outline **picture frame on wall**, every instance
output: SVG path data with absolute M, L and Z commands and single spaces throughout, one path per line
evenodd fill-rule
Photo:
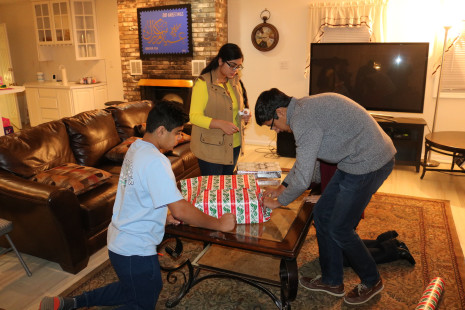
M 158 56 L 174 55 L 183 56 L 193 56 L 192 41 L 192 30 L 191 7 L 190 3 L 182 5 L 174 5 L 145 8 L 138 8 L 137 10 L 139 43 L 140 55 L 142 59 Z

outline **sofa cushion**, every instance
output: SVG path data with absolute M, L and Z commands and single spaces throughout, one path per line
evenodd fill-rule
M 144 123 L 134 126 L 134 128 L 135 136 L 139 137 L 143 137 L 146 131 L 146 124 L 144 121 Z M 181 131 L 181 137 L 179 141 L 178 139 L 177 145 L 179 145 L 185 143 L 190 142 L 191 138 L 191 136 L 183 131 L 182 133 Z
M 132 136 L 136 136 L 134 129 L 134 126 L 144 123 L 147 119 L 148 114 L 152 107 L 152 102 L 148 100 L 129 102 L 110 107 L 106 109 L 112 113 L 116 127 L 121 139 L 125 140 Z
M 63 121 L 66 125 L 70 139 L 70 143 L 77 163 L 84 166 L 95 166 L 102 162 L 104 154 L 110 149 L 121 142 L 117 132 L 113 118 L 111 113 L 105 110 L 94 110 L 81 113 L 69 118 L 64 118 Z
M 42 171 L 50 169 L 64 163 L 75 163 L 76 161 L 70 147 L 68 135 L 65 124 L 60 120 L 50 122 L 41 124 L 31 128 L 21 130 L 20 132 L 0 137 L 0 167 L 15 174 L 28 178 Z
M 110 160 L 115 162 L 122 163 L 124 159 L 125 155 L 132 143 L 139 139 L 143 139 L 139 137 L 130 137 L 111 149 L 106 153 L 105 152 L 105 157 Z M 166 154 L 170 152 L 170 150 L 160 149 L 160 153 Z
M 100 185 L 110 179 L 112 175 L 108 172 L 96 168 L 83 166 L 72 163 L 68 163 L 39 173 L 36 175 L 30 178 L 30 180 L 45 184 L 61 187 L 68 189 L 75 193 L 77 195 L 84 193 Z

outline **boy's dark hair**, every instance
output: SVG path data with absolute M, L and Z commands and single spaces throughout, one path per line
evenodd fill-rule
M 146 131 L 151 133 L 155 131 L 158 127 L 163 126 L 165 127 L 167 131 L 172 131 L 174 128 L 182 126 L 189 121 L 189 117 L 184 111 L 183 106 L 178 102 L 165 100 L 155 101 L 153 108 L 150 111 L 147 118 L 146 127 Z
M 262 92 L 258 98 L 255 107 L 255 113 L 256 123 L 260 126 L 262 126 L 264 122 L 272 119 L 273 118 L 277 118 L 276 110 L 281 107 L 287 107 L 289 104 L 292 98 L 276 88 L 272 88 L 272 89 Z
M 224 62 L 226 61 L 238 59 L 244 59 L 242 52 L 238 45 L 232 43 L 228 43 L 223 45 L 220 49 L 218 53 L 201 72 L 201 74 L 204 74 L 213 70 L 219 67 L 219 63 L 218 61 L 220 57 Z

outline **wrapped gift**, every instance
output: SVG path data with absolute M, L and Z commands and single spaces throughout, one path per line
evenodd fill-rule
M 251 174 L 258 178 L 281 178 L 282 171 L 278 162 L 239 162 L 237 165 L 237 174 Z
M 201 191 L 208 190 L 229 189 L 248 188 L 260 192 L 260 189 L 254 176 L 248 175 L 215 175 L 213 176 L 201 176 L 193 178 L 181 180 L 180 182 L 181 188 L 181 192 L 185 199 L 192 202 L 195 197 L 199 195 Z
M 219 218 L 226 213 L 232 213 L 236 215 L 236 220 L 238 224 L 260 223 L 268 221 L 271 215 L 271 210 L 262 206 L 260 187 L 258 186 L 254 177 L 250 175 L 229 175 L 225 176 L 205 176 L 183 180 L 181 182 L 181 192 L 184 198 L 206 214 Z

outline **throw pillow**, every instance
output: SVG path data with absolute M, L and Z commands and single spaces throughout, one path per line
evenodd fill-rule
M 113 147 L 119 144 L 121 140 L 116 129 L 114 120 L 111 113 L 105 110 L 91 110 L 63 119 L 67 129 L 70 141 L 70 144 L 77 162 L 80 165 L 93 167 L 98 165 L 102 162 L 104 154 Z
M 36 175 L 30 178 L 30 180 L 45 184 L 66 188 L 78 195 L 82 194 L 104 183 L 112 177 L 111 173 L 92 167 L 82 166 L 71 163 L 67 163 L 39 173 Z
M 136 141 L 138 139 L 143 139 L 139 137 L 130 137 L 108 151 L 104 156 L 108 159 L 110 160 L 118 163 L 122 163 L 124 160 L 125 155 L 132 143 Z M 166 154 L 170 151 L 168 150 L 160 149 L 160 153 Z
M 137 137 L 143 137 L 146 131 L 146 123 L 144 123 L 134 126 L 134 130 L 136 134 Z M 191 140 L 191 136 L 189 134 L 182 132 L 181 133 L 181 137 L 177 144 L 177 145 L 185 143 L 190 141 Z
M 107 152 L 106 152 L 104 156 L 108 159 L 115 162 L 122 163 L 124 159 L 126 153 L 132 143 L 141 138 L 137 137 L 130 137 L 111 149 Z

